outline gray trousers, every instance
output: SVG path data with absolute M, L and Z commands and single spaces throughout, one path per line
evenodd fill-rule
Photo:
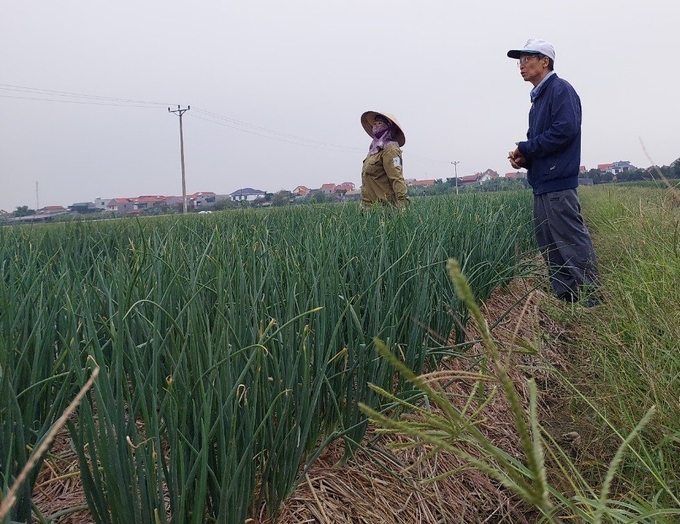
M 576 189 L 569 189 L 534 196 L 534 220 L 536 239 L 542 255 L 549 267 L 551 286 L 557 296 L 570 300 L 578 300 L 583 290 L 593 290 L 600 284 L 596 258 L 591 239 L 580 212 L 580 203 Z

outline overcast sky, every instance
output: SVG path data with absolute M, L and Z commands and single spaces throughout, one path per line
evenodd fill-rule
M 326 182 L 360 182 L 360 171 L 370 140 L 358 121 L 366 109 L 394 113 L 405 131 L 404 166 L 406 179 L 453 177 L 455 160 L 459 176 L 491 168 L 502 174 L 511 170 L 506 155 L 526 133 L 530 85 L 522 81 L 515 61 L 505 57 L 509 49 L 522 47 L 528 38 L 548 39 L 556 49 L 556 72 L 575 86 L 583 104 L 583 163 L 588 169 L 602 163 L 625 159 L 642 168 L 651 165 L 641 146 L 641 139 L 654 163 L 666 166 L 680 156 L 680 29 L 680 4 L 673 0 L 593 0 L 555 1 L 351 0 L 328 2 L 321 0 L 176 1 L 172 0 L 74 0 L 52 1 L 23 0 L 4 4 L 0 25 L 0 207 L 10 212 L 18 206 L 65 205 L 102 198 L 181 194 L 179 118 L 166 109 L 192 106 L 183 117 L 187 192 L 208 191 L 225 194 L 246 186 L 271 192 L 303 185 L 315 188 Z

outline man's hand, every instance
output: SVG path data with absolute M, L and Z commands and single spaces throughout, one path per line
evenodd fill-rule
M 508 158 L 512 167 L 516 169 L 519 169 L 525 166 L 526 160 L 524 156 L 520 152 L 517 147 L 515 150 L 508 153 Z

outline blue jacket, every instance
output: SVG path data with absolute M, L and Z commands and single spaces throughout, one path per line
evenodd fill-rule
M 526 160 L 525 166 L 528 171 L 528 181 L 535 195 L 578 187 L 578 179 L 581 151 L 581 125 L 582 119 L 580 99 L 573 87 L 566 81 L 553 74 L 541 84 L 533 95 L 532 105 L 529 115 L 529 128 L 527 134 L 527 140 L 519 143 L 517 147 Z

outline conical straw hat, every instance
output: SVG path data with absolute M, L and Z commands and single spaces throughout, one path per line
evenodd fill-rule
M 394 126 L 397 135 L 392 137 L 396 140 L 400 147 L 404 146 L 406 140 L 405 135 L 399 123 L 395 117 L 388 113 L 372 111 L 367 111 L 361 115 L 361 121 L 363 128 L 373 138 L 372 129 L 376 116 L 379 115 L 390 121 Z

